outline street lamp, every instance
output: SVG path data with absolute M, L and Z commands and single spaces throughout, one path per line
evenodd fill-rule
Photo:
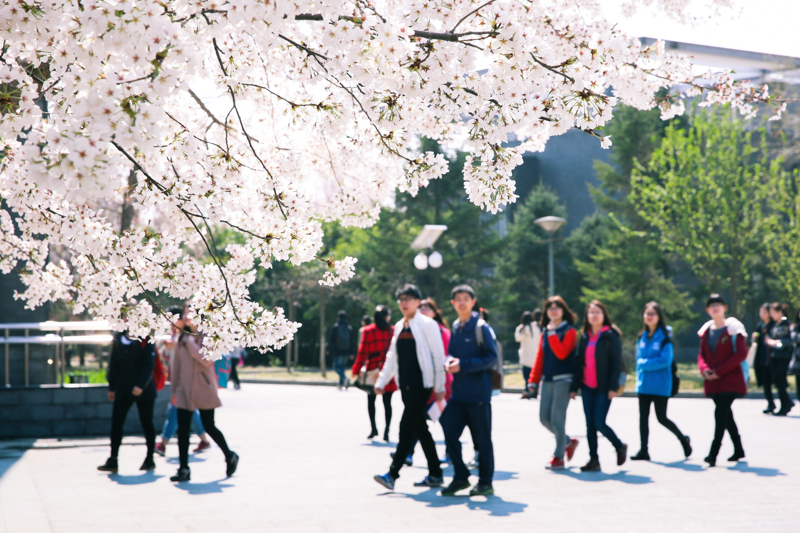
M 554 216 L 547 216 L 536 219 L 534 223 L 541 227 L 551 237 L 548 241 L 549 263 L 549 295 L 550 297 L 554 296 L 554 269 L 553 236 L 563 225 L 567 221 L 563 218 Z
M 427 249 L 430 250 L 443 232 L 447 230 L 447 226 L 443 225 L 425 225 L 420 233 L 411 244 L 411 248 L 417 250 L 422 250 L 414 257 L 414 266 L 419 270 L 424 270 L 428 268 L 439 269 L 443 264 L 443 257 L 440 252 L 434 251 L 429 255 L 423 250 Z

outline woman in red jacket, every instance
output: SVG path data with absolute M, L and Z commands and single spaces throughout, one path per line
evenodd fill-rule
M 362 335 L 355 362 L 352 368 L 352 377 L 357 378 L 363 369 L 368 373 L 367 384 L 374 385 L 375 380 L 384 363 L 393 336 L 394 328 L 390 323 L 390 311 L 386 306 L 378 305 L 375 310 L 374 317 L 374 323 L 363 328 Z M 392 408 L 391 403 L 392 393 L 398 389 L 393 378 L 384 389 L 383 400 L 385 415 L 385 422 L 384 441 L 389 441 L 389 431 L 392 415 Z M 371 439 L 378 435 L 375 406 L 376 396 L 372 391 L 368 396 L 368 410 L 371 426 L 371 431 L 367 439 Z
M 715 466 L 717 457 L 725 430 L 727 430 L 734 445 L 734 454 L 727 460 L 736 462 L 745 457 L 739 433 L 731 409 L 733 401 L 746 395 L 747 389 L 741 364 L 746 359 L 748 348 L 746 340 L 746 332 L 741 322 L 734 318 L 726 318 L 727 307 L 723 298 L 718 294 L 711 294 L 706 303 L 706 310 L 712 320 L 708 322 L 699 330 L 700 342 L 700 352 L 698 358 L 698 365 L 703 378 L 705 395 L 711 397 L 715 404 L 715 433 L 709 454 L 705 459 L 709 466 Z

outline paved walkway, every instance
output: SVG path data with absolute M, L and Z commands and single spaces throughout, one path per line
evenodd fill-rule
M 249 384 L 240 391 L 222 391 L 224 407 L 218 413 L 218 424 L 242 458 L 238 474 L 226 480 L 222 454 L 215 448 L 192 459 L 192 482 L 175 486 L 167 479 L 177 468 L 177 447 L 170 445 L 167 459 L 157 458 L 158 470 L 144 475 L 137 470 L 144 455 L 141 438 L 129 438 L 120 455 L 120 474 L 108 476 L 94 469 L 107 458 L 106 441 L 37 441 L 36 448 L 22 451 L 19 442 L 0 442 L 0 532 L 73 532 L 273 531 L 468 532 L 474 531 L 621 532 L 699 531 L 708 532 L 794 531 L 800 518 L 800 453 L 800 422 L 796 415 L 781 419 L 762 415 L 763 400 L 739 400 L 733 405 L 748 457 L 736 466 L 723 461 L 733 450 L 726 436 L 717 468 L 707 469 L 702 462 L 712 435 L 713 405 L 710 400 L 676 399 L 670 402 L 670 416 L 692 439 L 696 453 L 684 462 L 678 440 L 651 419 L 651 463 L 614 464 L 612 446 L 602 438 L 599 444 L 603 473 L 581 474 L 577 467 L 589 460 L 580 400 L 572 402 L 568 418 L 568 431 L 582 440 L 570 469 L 560 474 L 542 469 L 553 448 L 553 439 L 538 422 L 538 402 L 518 400 L 516 395 L 502 395 L 493 402 L 496 459 L 495 496 L 442 498 L 434 491 L 414 488 L 412 483 L 425 475 L 423 454 L 418 450 L 415 467 L 404 469 L 395 493 L 388 493 L 370 478 L 387 470 L 392 445 L 364 440 L 368 430 L 365 395 L 359 391 L 339 392 L 332 388 Z M 608 421 L 634 453 L 638 448 L 638 420 L 636 399 L 615 399 Z M 392 438 L 396 441 L 401 402 L 396 396 Z M 437 425 L 433 434 L 440 443 L 443 435 Z

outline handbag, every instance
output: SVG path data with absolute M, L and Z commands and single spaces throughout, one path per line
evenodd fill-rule
M 366 363 L 361 369 L 357 379 L 358 385 L 362 387 L 366 386 L 370 386 L 374 387 L 378 377 L 380 369 L 376 368 L 368 371 Z

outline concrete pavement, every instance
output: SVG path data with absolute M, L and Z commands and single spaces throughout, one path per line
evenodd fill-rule
M 403 469 L 394 493 L 388 493 L 370 478 L 387 470 L 394 445 L 364 439 L 369 431 L 365 394 L 357 390 L 342 392 L 326 387 L 245 384 L 241 391 L 222 390 L 223 407 L 216 417 L 232 448 L 241 455 L 240 471 L 226 480 L 223 456 L 216 447 L 192 459 L 192 482 L 176 485 L 167 479 L 177 470 L 177 445 L 169 445 L 167 459 L 157 458 L 156 472 L 144 474 L 137 471 L 144 454 L 141 438 L 128 438 L 120 453 L 120 474 L 108 476 L 94 469 L 108 457 L 107 439 L 72 441 L 38 441 L 32 450 L 26 442 L 0 441 L 0 531 L 16 532 L 269 531 L 487 532 L 500 528 L 504 531 L 578 532 L 582 531 L 647 532 L 673 531 L 780 532 L 796 529 L 800 513 L 795 497 L 800 491 L 800 422 L 796 414 L 783 419 L 762 415 L 763 400 L 737 400 L 733 405 L 747 455 L 746 460 L 734 465 L 723 461 L 733 450 L 726 435 L 718 467 L 709 470 L 703 463 L 713 433 L 713 402 L 705 399 L 671 399 L 668 415 L 693 439 L 694 455 L 684 462 L 679 442 L 651 416 L 651 463 L 629 462 L 617 468 L 611 444 L 600 438 L 601 473 L 581 474 L 577 468 L 589 459 L 580 399 L 571 403 L 567 424 L 570 435 L 582 441 L 569 470 L 556 474 L 542 468 L 554 449 L 553 437 L 538 423 L 538 404 L 507 393 L 492 401 L 496 463 L 495 497 L 446 497 L 411 485 L 425 475 L 424 456 L 418 448 L 414 467 Z M 634 454 L 638 449 L 638 404 L 634 398 L 620 398 L 613 402 L 608 421 Z M 396 442 L 402 404 L 395 394 L 391 441 Z M 379 428 L 383 426 L 382 404 L 377 402 Z M 436 425 L 433 436 L 443 445 L 441 429 Z

